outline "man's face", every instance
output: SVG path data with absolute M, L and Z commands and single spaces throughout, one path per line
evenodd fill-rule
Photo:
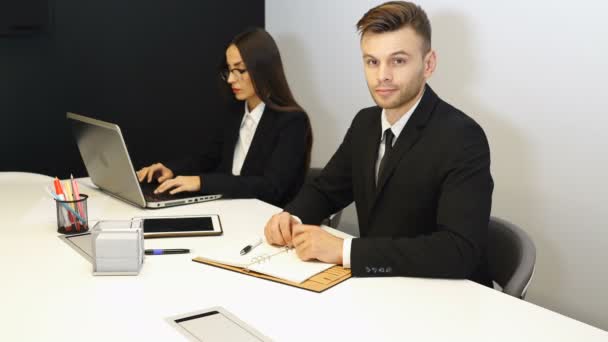
M 435 69 L 436 59 L 434 51 L 423 53 L 423 39 L 411 27 L 405 27 L 396 31 L 383 33 L 366 32 L 361 39 L 361 47 L 363 55 L 364 67 L 368 87 L 375 102 L 382 108 L 389 110 L 401 110 L 405 111 L 411 107 L 423 89 L 424 85 Z

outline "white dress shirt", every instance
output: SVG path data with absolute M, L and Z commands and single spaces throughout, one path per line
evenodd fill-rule
M 240 175 L 241 171 L 243 165 L 255 133 L 255 132 L 263 114 L 265 107 L 265 103 L 261 102 L 250 112 L 246 101 L 245 104 L 245 114 L 242 120 L 239 133 L 239 137 L 236 144 L 234 153 L 233 162 L 232 173 L 237 176 Z
M 375 166 L 375 174 L 377 180 L 378 174 L 380 163 L 385 152 L 385 141 L 384 134 L 385 130 L 390 128 L 395 137 L 392 142 L 392 146 L 394 146 L 398 139 L 401 133 L 412 114 L 418 106 L 422 97 L 420 97 L 410 110 L 403 115 L 398 121 L 391 125 L 387 119 L 385 110 L 383 108 L 381 115 L 381 128 L 380 137 L 381 141 L 379 145 L 377 158 Z M 350 268 L 351 264 L 351 252 L 352 238 L 345 238 L 343 241 L 343 249 L 342 253 L 343 259 L 343 268 Z

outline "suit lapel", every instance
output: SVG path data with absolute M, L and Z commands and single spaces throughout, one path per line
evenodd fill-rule
M 387 182 L 391 177 L 395 169 L 401 160 L 420 138 L 423 134 L 423 130 L 433 111 L 438 101 L 438 97 L 428 85 L 427 85 L 423 96 L 419 104 L 396 141 L 393 152 L 385 167 L 385 171 L 378 181 L 372 206 L 377 200 Z
M 375 181 L 375 169 L 378 153 L 378 148 L 380 143 L 381 131 L 381 122 L 380 117 L 382 109 L 378 107 L 377 110 L 377 115 L 374 115 L 369 127 L 371 128 L 369 134 L 366 134 L 366 139 L 363 143 L 361 152 L 363 160 L 361 165 L 364 165 L 363 174 L 366 198 L 369 199 L 369 205 L 371 206 L 375 197 L 376 186 Z M 357 151 L 352 151 L 355 153 L 360 153 Z

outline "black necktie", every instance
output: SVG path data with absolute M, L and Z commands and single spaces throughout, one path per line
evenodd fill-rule
M 393 134 L 391 129 L 389 128 L 384 131 L 384 141 L 385 151 L 380 163 L 377 179 L 377 181 L 381 179 L 386 165 L 389 158 L 393 150 L 392 141 L 393 143 L 394 134 Z

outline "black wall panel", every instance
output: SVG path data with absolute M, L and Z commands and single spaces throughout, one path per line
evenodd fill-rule
M 65 118 L 65 112 L 70 111 L 117 123 L 122 128 L 136 168 L 145 164 L 200 150 L 211 132 L 221 124 L 223 115 L 229 110 L 218 90 L 217 66 L 227 44 L 233 36 L 249 26 L 264 26 L 264 0 L 218 1 L 196 0 L 55 0 L 49 2 L 50 24 L 42 34 L 19 37 L 0 37 L 0 171 L 28 171 L 63 177 L 71 173 L 83 177 L 86 173 Z
M 47 29 L 50 17 L 49 13 L 48 0 L 0 0 L 0 37 L 5 36 L 20 36 L 24 35 L 37 34 Z

